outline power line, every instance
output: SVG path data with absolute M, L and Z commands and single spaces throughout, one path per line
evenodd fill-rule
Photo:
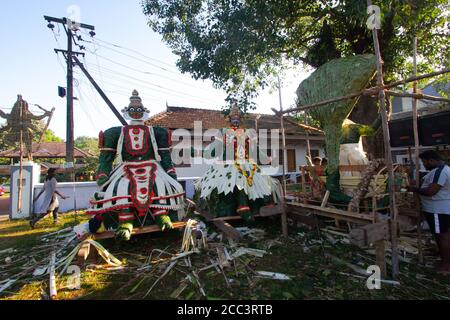
M 79 97 L 79 104 L 84 114 L 85 114 L 92 126 L 93 127 L 97 130 L 97 127 L 89 113 L 89 112 L 86 111 L 84 105 L 84 92 L 82 95 L 82 90 L 80 86 L 76 86 L 76 90 L 78 91 Z
M 98 38 L 97 36 L 93 41 L 87 41 L 85 42 L 91 43 L 100 42 L 113 47 L 129 51 L 134 53 L 149 60 L 154 61 L 172 68 L 176 68 L 171 64 L 163 61 L 146 55 L 134 49 L 129 48 L 122 45 L 115 44 Z M 82 32 L 86 34 L 88 33 L 84 32 Z M 104 47 L 105 49 L 105 46 L 101 46 Z
M 142 83 L 146 84 L 150 86 L 165 90 L 169 91 L 164 93 L 175 95 L 180 95 L 190 97 L 194 99 L 204 101 L 204 102 L 217 103 L 212 100 L 207 99 L 193 95 L 189 94 L 176 90 L 167 88 L 163 86 L 151 83 L 145 80 L 134 77 L 102 66 L 102 70 L 116 75 L 136 81 L 140 84 L 138 85 L 145 86 Z M 158 90 L 153 88 L 152 88 L 152 90 Z
M 147 64 L 151 66 L 176 75 L 178 76 L 182 75 L 178 72 L 174 72 L 163 67 L 154 64 L 144 60 L 98 43 L 101 42 L 113 47 L 133 52 L 147 59 L 155 61 L 173 67 L 173 66 L 162 61 L 148 56 L 139 52 L 139 51 L 133 49 L 96 38 L 91 41 L 81 39 L 81 41 L 87 42 L 99 47 L 110 50 L 117 53 L 136 60 Z M 173 94 L 175 92 L 183 96 L 190 97 L 197 100 L 217 104 L 222 104 L 215 101 L 201 97 L 175 90 L 159 85 L 118 72 L 105 67 L 101 67 L 98 62 L 98 74 L 103 78 L 101 70 L 106 71 L 137 81 L 146 83 L 151 86 L 159 88 L 164 90 L 168 90 L 170 92 L 161 92 L 167 94 Z M 197 86 L 156 73 L 136 69 L 118 62 L 116 61 L 98 54 L 96 47 L 93 51 L 87 50 L 97 57 L 99 57 L 112 63 L 123 67 L 133 71 L 149 75 L 153 75 L 173 81 L 175 81 L 200 90 L 205 90 L 205 88 L 201 88 Z M 88 33 L 84 31 L 81 32 L 87 35 Z M 208 88 L 211 93 L 214 92 Z
M 152 75 L 163 78 L 168 80 L 175 81 L 180 84 L 194 88 L 202 90 L 205 90 L 205 88 L 202 88 L 196 85 L 190 84 L 186 82 L 172 78 L 156 73 L 142 70 L 128 66 L 103 56 L 96 53 L 90 52 L 100 58 L 115 64 L 133 71 L 147 75 Z M 206 88 L 206 90 L 213 92 L 210 88 Z
M 88 98 L 89 102 L 93 108 L 92 109 L 97 115 L 98 118 L 101 119 L 105 116 L 105 113 L 101 113 L 98 107 L 99 106 L 94 105 L 94 101 L 97 105 L 98 98 L 91 83 L 89 82 L 87 83 L 88 91 L 87 89 L 88 94 L 83 94 Z M 81 86 L 85 86 L 87 84 L 83 81 L 85 80 L 80 80 Z M 84 93 L 85 92 L 80 86 L 80 90 Z M 108 113 L 106 113 L 111 120 L 109 111 Z M 75 72 L 77 75 L 81 75 L 82 77 L 81 73 Z
M 129 58 L 134 59 L 141 62 L 149 65 L 155 68 L 177 75 L 179 75 L 179 72 L 176 72 L 168 69 L 164 67 L 159 66 L 153 63 L 135 56 L 128 54 L 112 48 L 102 45 L 97 43 L 97 46 L 117 53 L 121 55 L 125 56 Z M 95 43 L 93 42 L 87 42 L 90 43 Z M 86 42 L 88 41 L 84 40 L 82 41 L 86 41 Z

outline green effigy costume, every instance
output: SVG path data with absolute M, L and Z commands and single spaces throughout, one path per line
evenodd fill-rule
M 120 239 L 129 240 L 133 229 L 156 223 L 163 229 L 172 229 L 172 220 L 177 219 L 178 213 L 182 214 L 184 207 L 184 189 L 178 182 L 170 152 L 171 142 L 170 131 L 164 128 L 146 126 L 144 122 L 148 117 L 148 110 L 143 107 L 141 99 L 135 89 L 129 106 L 123 110 L 126 119 L 131 120 L 129 125 L 111 128 L 100 133 L 99 144 L 101 153 L 97 175 L 97 182 L 100 188 L 94 195 L 91 201 L 91 207 L 85 212 L 95 216 L 89 223 L 90 232 L 95 233 L 105 230 L 116 230 L 116 236 Z
M 297 90 L 298 102 L 299 106 L 313 104 L 325 100 L 339 97 L 358 92 L 364 89 L 376 73 L 376 60 L 374 55 L 366 54 L 333 60 L 323 65 L 319 68 L 307 79 L 302 82 Z M 325 134 L 328 163 L 327 172 L 328 174 L 326 188 L 330 191 L 330 202 L 338 204 L 348 204 L 351 198 L 341 192 L 340 187 L 339 161 L 341 140 L 345 141 L 345 137 L 343 140 L 343 125 L 344 121 L 349 115 L 358 101 L 358 98 L 354 98 L 332 103 L 312 109 L 308 111 L 312 118 L 320 122 Z
M 240 129 L 240 113 L 238 107 L 233 107 L 230 115 L 231 127 L 222 129 L 220 138 L 216 139 L 204 152 L 204 158 L 211 158 L 218 157 L 202 178 L 196 182 L 196 197 L 200 199 L 201 205 L 209 210 L 214 217 L 224 217 L 240 215 L 246 220 L 251 220 L 253 216 L 258 213 L 261 207 L 275 204 L 281 201 L 282 194 L 280 181 L 263 174 L 255 159 L 259 157 L 261 162 L 270 163 L 269 157 L 259 150 L 256 135 L 248 130 Z

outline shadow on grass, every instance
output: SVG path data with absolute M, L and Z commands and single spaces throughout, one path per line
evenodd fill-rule
M 246 224 L 242 222 L 233 222 L 234 227 L 245 226 L 266 230 L 266 235 L 262 241 L 247 240 L 238 246 L 267 250 L 268 254 L 261 258 L 241 257 L 241 266 L 235 270 L 233 265 L 225 271 L 231 284 L 227 285 L 224 276 L 213 268 L 199 274 L 200 281 L 206 293 L 206 297 L 201 295 L 198 288 L 190 282 L 178 299 L 195 300 L 199 299 L 248 300 L 282 300 L 305 299 L 309 300 L 350 299 L 447 299 L 450 287 L 450 280 L 436 275 L 432 270 L 413 263 L 401 263 L 400 287 L 383 283 L 381 290 L 368 290 L 366 284 L 366 279 L 355 277 L 352 270 L 327 258 L 325 254 L 332 255 L 364 269 L 375 263 L 373 256 L 367 255 L 365 251 L 348 245 L 328 242 L 322 234 L 304 229 L 291 228 L 288 240 L 281 238 L 280 218 L 269 218 Z M 81 266 L 81 287 L 77 290 L 69 290 L 68 285 L 69 275 L 58 276 L 58 299 L 112 300 L 141 299 L 157 300 L 162 299 L 171 299 L 171 294 L 177 289 L 189 271 L 186 267 L 177 266 L 168 274 L 149 292 L 149 290 L 167 266 L 160 270 L 137 271 L 145 263 L 153 249 L 157 249 L 177 253 L 181 247 L 183 233 L 179 230 L 134 236 L 129 242 L 117 242 L 113 239 L 104 240 L 100 243 L 116 257 L 124 262 L 127 268 L 120 270 L 85 270 L 90 261 Z M 54 227 L 50 221 L 43 221 L 41 227 L 29 234 L 24 222 L 14 222 L 6 227 L 0 224 L 0 247 L 5 239 L 16 246 L 32 246 L 40 235 L 80 223 L 72 215 L 63 220 L 60 226 Z M 48 290 L 48 275 L 8 292 L 6 299 L 41 299 Z M 283 273 L 292 278 L 287 281 L 279 281 L 255 277 L 254 271 L 266 271 Z M 191 255 L 192 264 L 204 266 L 206 255 Z M 268 250 L 267 241 L 279 241 Z

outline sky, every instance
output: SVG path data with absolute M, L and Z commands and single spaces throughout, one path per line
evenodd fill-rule
M 8 1 L 2 0 L 0 4 L 0 107 L 4 112 L 9 112 L 17 98 L 17 94 L 22 94 L 25 100 L 30 104 L 37 104 L 47 109 L 55 108 L 55 113 L 49 128 L 64 140 L 66 136 L 66 99 L 60 98 L 57 93 L 58 86 L 66 87 L 66 68 L 64 58 L 55 54 L 54 48 L 67 49 L 67 40 L 65 31 L 57 25 L 52 33 L 48 27 L 43 15 L 61 18 L 80 16 L 80 22 L 95 26 L 96 37 L 92 38 L 87 34 L 79 33 L 86 42 L 79 42 L 86 47 L 85 56 L 82 62 L 119 111 L 128 104 L 133 88 L 139 91 L 144 104 L 153 115 L 166 110 L 166 105 L 220 110 L 224 103 L 225 93 L 221 90 L 214 89 L 210 81 L 194 81 L 189 74 L 182 75 L 175 66 L 177 58 L 161 39 L 160 35 L 152 31 L 147 24 L 147 17 L 142 13 L 141 0 L 82 0 L 78 1 L 54 0 L 26 0 Z M 79 68 L 75 68 L 74 95 L 77 99 L 74 104 L 74 129 L 75 137 L 84 136 L 96 137 L 100 131 L 120 124 Z M 299 66 L 288 72 L 283 82 L 282 97 L 284 107 L 294 106 L 295 101 L 295 91 L 300 83 L 308 75 Z M 279 106 L 278 92 L 263 91 L 256 101 L 258 113 L 272 113 L 270 109 Z M 37 114 L 43 114 L 38 108 L 30 105 L 30 109 Z

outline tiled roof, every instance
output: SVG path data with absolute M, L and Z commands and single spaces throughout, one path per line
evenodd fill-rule
M 229 121 L 220 110 L 200 109 L 195 108 L 173 107 L 168 106 L 166 111 L 160 113 L 150 118 L 147 122 L 148 125 L 157 126 L 173 129 L 194 129 L 194 121 L 202 121 L 202 129 L 217 129 L 229 127 Z M 280 129 L 280 121 L 278 117 L 274 115 L 260 114 L 251 113 L 246 115 L 243 121 L 245 128 L 255 128 L 256 122 L 259 129 Z M 297 132 L 302 133 L 304 130 L 290 123 L 285 123 L 287 133 L 288 132 Z
M 227 127 L 229 123 L 220 110 L 214 110 L 178 107 L 167 107 L 167 110 L 156 115 L 150 118 L 147 122 L 150 125 L 163 127 L 173 129 L 194 129 L 194 121 L 202 121 L 202 127 L 205 129 L 220 128 Z
M 33 143 L 33 158 L 66 158 L 66 144 L 63 142 L 44 142 L 39 145 L 38 143 Z M 14 150 L 7 150 L 0 152 L 0 158 L 18 158 L 20 155 L 18 148 Z M 74 150 L 74 154 L 75 158 L 86 158 L 92 156 L 92 155 L 75 147 Z

